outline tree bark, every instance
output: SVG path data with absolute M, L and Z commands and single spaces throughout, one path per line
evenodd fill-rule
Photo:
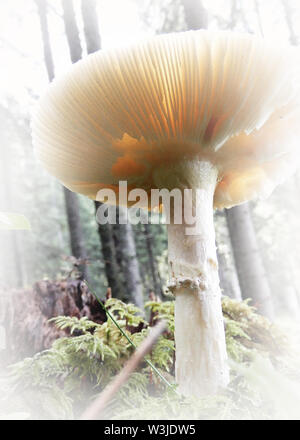
M 274 312 L 269 281 L 267 277 L 259 248 L 255 231 L 252 220 L 252 215 L 248 204 L 234 207 L 226 211 L 226 217 L 229 230 L 232 247 L 241 291 L 243 299 L 250 298 L 256 304 L 259 312 L 270 318 L 274 318 Z M 244 19 L 244 27 L 248 30 Z M 245 19 L 242 13 L 240 18 Z M 257 9 L 258 17 L 259 20 L 259 12 Z
M 289 32 L 289 37 L 291 45 L 298 45 L 298 38 L 295 32 L 295 31 L 293 23 L 293 14 L 291 5 L 289 0 L 282 0 L 282 5 L 284 10 L 286 22 Z
M 146 247 L 148 256 L 149 265 L 151 273 L 153 285 L 152 289 L 156 295 L 156 296 L 161 297 L 162 295 L 162 286 L 159 272 L 157 266 L 154 254 L 153 248 L 154 246 L 153 241 L 153 237 L 151 233 L 151 229 L 149 224 L 144 224 L 144 234 L 146 243 Z
M 101 38 L 99 29 L 97 13 L 96 8 L 96 0 L 81 0 L 81 8 L 84 26 L 84 31 L 87 49 L 87 53 L 90 54 L 97 51 L 101 49 Z
M 208 17 L 207 10 L 205 9 L 201 0 L 182 0 L 183 8 L 184 6 L 185 19 L 187 26 L 188 30 L 206 29 L 208 25 Z
M 36 0 L 39 18 L 42 37 L 44 57 L 48 78 L 51 83 L 54 78 L 55 74 L 54 65 L 51 47 L 49 33 L 47 17 L 47 3 L 43 0 Z
M 219 272 L 220 283 L 221 289 L 223 294 L 229 297 L 238 301 L 242 300 L 240 288 L 239 284 L 235 270 L 232 272 L 228 266 L 226 259 L 226 256 L 217 249 L 217 253 Z
M 139 268 L 139 264 L 137 259 L 135 242 L 132 227 L 130 223 L 124 225 L 120 225 L 120 237 L 123 260 L 123 271 L 127 286 L 127 290 L 130 294 L 131 300 L 142 310 L 144 309 L 143 288 Z
M 112 227 L 112 225 L 107 224 L 98 226 L 102 247 L 103 255 L 106 262 L 106 273 L 110 287 L 114 296 L 121 297 L 127 296 L 131 300 L 140 308 L 144 308 L 143 301 L 142 284 L 139 269 L 139 264 L 136 255 L 136 251 L 134 237 L 131 224 L 121 225 L 117 224 Z M 87 51 L 90 54 L 101 49 L 101 40 L 98 22 L 95 0 L 81 0 L 81 7 Z M 121 289 L 119 281 L 120 276 L 118 266 L 123 269 L 123 273 L 126 289 Z M 108 241 L 108 237 L 112 235 L 112 231 L 114 231 L 115 239 L 115 249 L 111 248 L 107 245 Z M 110 239 L 110 245 L 114 247 L 114 241 Z M 96 208 L 100 205 L 96 201 Z M 115 282 L 112 278 L 115 277 Z
M 106 278 L 107 278 L 108 285 L 112 290 L 112 295 L 117 298 L 125 300 L 124 293 L 120 278 L 120 268 L 118 264 L 114 238 L 113 226 L 105 223 L 104 225 L 98 224 L 98 231 L 102 249 L 102 253 L 104 261 Z M 101 49 L 101 40 L 96 11 L 96 4 L 94 0 L 83 0 L 81 3 L 81 9 L 84 27 L 84 32 L 87 49 L 87 53 L 90 54 Z M 96 201 L 94 203 L 96 212 L 101 203 Z
M 113 237 L 112 228 L 110 225 L 102 225 L 98 224 L 98 231 L 102 248 L 105 270 L 108 285 L 112 290 L 113 296 L 121 299 L 123 298 L 119 274 L 119 269 L 116 260 Z M 64 15 L 65 28 L 70 52 L 70 56 L 73 63 L 82 58 L 82 48 L 79 36 L 79 31 L 76 22 L 72 0 L 62 0 Z M 95 6 L 95 2 L 90 0 L 84 0 L 82 3 L 82 10 L 84 22 L 84 30 L 88 48 L 88 54 L 99 49 L 100 49 L 100 37 L 96 15 L 92 13 Z M 100 204 L 95 201 L 95 210 L 96 212 Z
M 84 240 L 82 227 L 80 217 L 80 212 L 78 196 L 74 193 L 64 187 L 63 189 L 64 193 L 65 204 L 67 215 L 68 226 L 70 238 L 70 242 L 72 254 L 77 259 L 79 260 L 78 264 L 78 268 L 80 275 L 80 279 L 85 279 L 89 282 L 89 276 L 86 264 L 87 260 L 87 254 L 86 249 L 84 245 Z
M 120 277 L 120 269 L 117 258 L 117 250 L 115 246 L 114 233 L 114 229 L 112 225 L 106 224 L 102 225 L 98 223 L 98 232 L 100 240 L 104 262 L 106 278 L 109 286 L 112 290 L 112 295 L 117 298 L 124 300 L 126 299 L 124 288 L 122 290 L 122 285 Z M 82 19 L 83 17 L 84 33 L 88 55 L 101 49 L 101 40 L 97 16 L 96 9 L 96 4 L 95 0 L 82 0 L 81 5 Z M 101 203 L 96 201 L 94 203 L 96 212 Z
M 109 224 L 102 225 L 98 222 L 98 230 L 102 248 L 102 253 L 104 261 L 106 280 L 107 278 L 108 287 L 110 287 L 112 291 L 112 296 L 120 299 L 125 301 L 124 292 L 124 288 L 122 288 L 120 273 L 120 269 L 119 265 L 117 261 L 116 249 L 115 245 L 114 238 L 113 226 Z M 95 202 L 95 207 L 96 213 L 99 206 L 100 206 L 100 202 Z
M 132 301 L 136 305 L 143 310 L 144 308 L 143 289 L 137 256 L 136 253 L 136 248 L 133 230 L 132 231 L 132 226 L 129 222 L 125 224 L 118 224 L 114 225 L 116 249 L 119 256 L 119 261 L 123 274 L 125 282 L 125 286 L 128 299 Z M 126 208 L 119 207 L 119 211 Z
M 82 48 L 80 40 L 78 27 L 76 22 L 75 13 L 73 5 L 73 0 L 62 0 L 63 15 L 65 30 L 68 42 L 70 55 L 72 63 L 76 63 L 78 61 L 82 58 Z
M 20 249 L 20 244 L 21 234 L 24 234 L 24 231 L 4 230 L 0 230 L 1 256 L 0 285 L 7 287 L 24 287 L 25 274 L 25 270 L 22 259 L 22 255 Z M 0 172 L 1 179 L 0 192 L 0 212 L 15 212 L 15 207 L 13 201 L 11 173 L 13 169 L 13 164 L 10 156 L 9 141 L 4 139 L 1 139 L 4 143 L 3 151 L 1 151 Z M 3 122 L 5 122 L 5 114 L 3 114 Z M 5 132 L 3 129 L 2 136 L 5 136 Z
M 253 304 L 257 307 L 259 311 L 270 318 L 274 316 L 273 306 L 269 284 L 267 279 L 259 249 L 248 203 L 226 210 L 227 221 L 229 229 L 238 276 L 242 293 L 244 299 L 249 298 L 253 299 Z
M 70 239 L 70 245 L 73 256 L 80 260 L 86 260 L 87 256 L 80 217 L 78 196 L 64 187 L 63 189 Z M 44 54 L 44 58 L 48 76 L 50 82 L 54 79 L 55 73 L 47 20 L 47 3 L 43 0 L 36 0 L 40 22 L 42 37 Z M 72 1 L 68 0 L 63 0 L 64 18 L 65 26 L 71 54 L 72 62 L 77 61 L 81 55 L 80 43 L 76 26 L 73 9 Z M 80 274 L 80 278 L 85 279 L 89 278 L 88 270 L 85 263 L 78 265 L 78 267 Z

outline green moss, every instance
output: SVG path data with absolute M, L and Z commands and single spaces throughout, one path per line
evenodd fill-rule
M 248 301 L 238 302 L 225 296 L 222 301 L 222 306 L 226 332 L 226 336 L 227 352 L 230 357 L 238 362 L 250 360 L 253 356 L 253 351 L 270 356 L 275 361 L 278 356 L 282 356 L 287 352 L 288 338 L 277 326 L 271 323 L 268 319 L 257 313 L 254 307 L 249 306 Z
M 196 418 L 271 418 L 276 408 L 270 409 L 260 392 L 253 384 L 253 365 L 257 369 L 257 359 L 261 357 L 269 362 L 271 368 L 277 368 L 279 375 L 290 370 L 288 339 L 285 334 L 265 318 L 257 314 L 254 308 L 249 306 L 247 302 L 240 303 L 225 297 L 222 304 L 225 324 L 227 349 L 231 362 L 231 384 L 223 394 L 214 397 L 189 399 L 171 394 L 159 378 L 146 363 L 142 364 L 106 409 L 106 416 L 112 418 L 185 418 L 189 419 Z M 17 388 L 26 408 L 32 417 L 55 418 L 76 418 L 86 407 L 92 397 L 100 392 L 120 370 L 133 351 L 132 347 L 110 318 L 101 325 L 84 318 L 79 319 L 61 316 L 53 319 L 57 327 L 68 331 L 69 335 L 55 341 L 51 349 L 42 352 L 11 367 L 10 383 Z M 174 383 L 174 302 L 147 302 L 146 307 L 150 312 L 150 324 L 143 319 L 141 311 L 132 305 L 124 304 L 120 300 L 110 299 L 106 304 L 118 324 L 137 346 L 146 338 L 151 325 L 162 318 L 168 322 L 168 328 L 160 338 L 149 356 L 151 361 L 159 371 L 170 383 Z M 5 398 L 1 401 L 5 408 Z

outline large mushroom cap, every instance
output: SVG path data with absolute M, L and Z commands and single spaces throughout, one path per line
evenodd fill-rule
M 65 76 L 54 81 L 46 95 L 41 100 L 33 124 L 33 139 L 38 155 L 48 170 L 70 189 L 95 199 L 99 189 L 107 187 L 117 189 L 119 180 L 128 180 L 129 187 L 154 188 L 153 171 L 159 166 L 194 157 L 210 160 L 219 168 L 219 181 L 215 194 L 215 207 L 229 207 L 260 195 L 266 195 L 295 168 L 299 155 L 300 117 L 299 94 L 299 70 L 291 49 L 280 50 L 253 36 L 228 32 L 191 31 L 159 36 L 126 48 L 100 51 L 75 64 Z

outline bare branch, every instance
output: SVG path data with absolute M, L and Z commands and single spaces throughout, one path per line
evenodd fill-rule
M 143 359 L 151 350 L 159 337 L 166 328 L 166 324 L 164 321 L 160 321 L 154 328 L 152 328 L 147 338 L 142 343 L 127 362 L 121 371 L 99 396 L 84 412 L 80 418 L 82 420 L 93 420 L 99 418 L 103 410 L 112 398 L 126 382 L 127 382 L 131 375 Z

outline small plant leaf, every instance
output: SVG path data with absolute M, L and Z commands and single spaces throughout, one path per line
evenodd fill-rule
M 30 224 L 26 217 L 23 215 L 14 213 L 0 212 L 0 230 L 30 230 Z

